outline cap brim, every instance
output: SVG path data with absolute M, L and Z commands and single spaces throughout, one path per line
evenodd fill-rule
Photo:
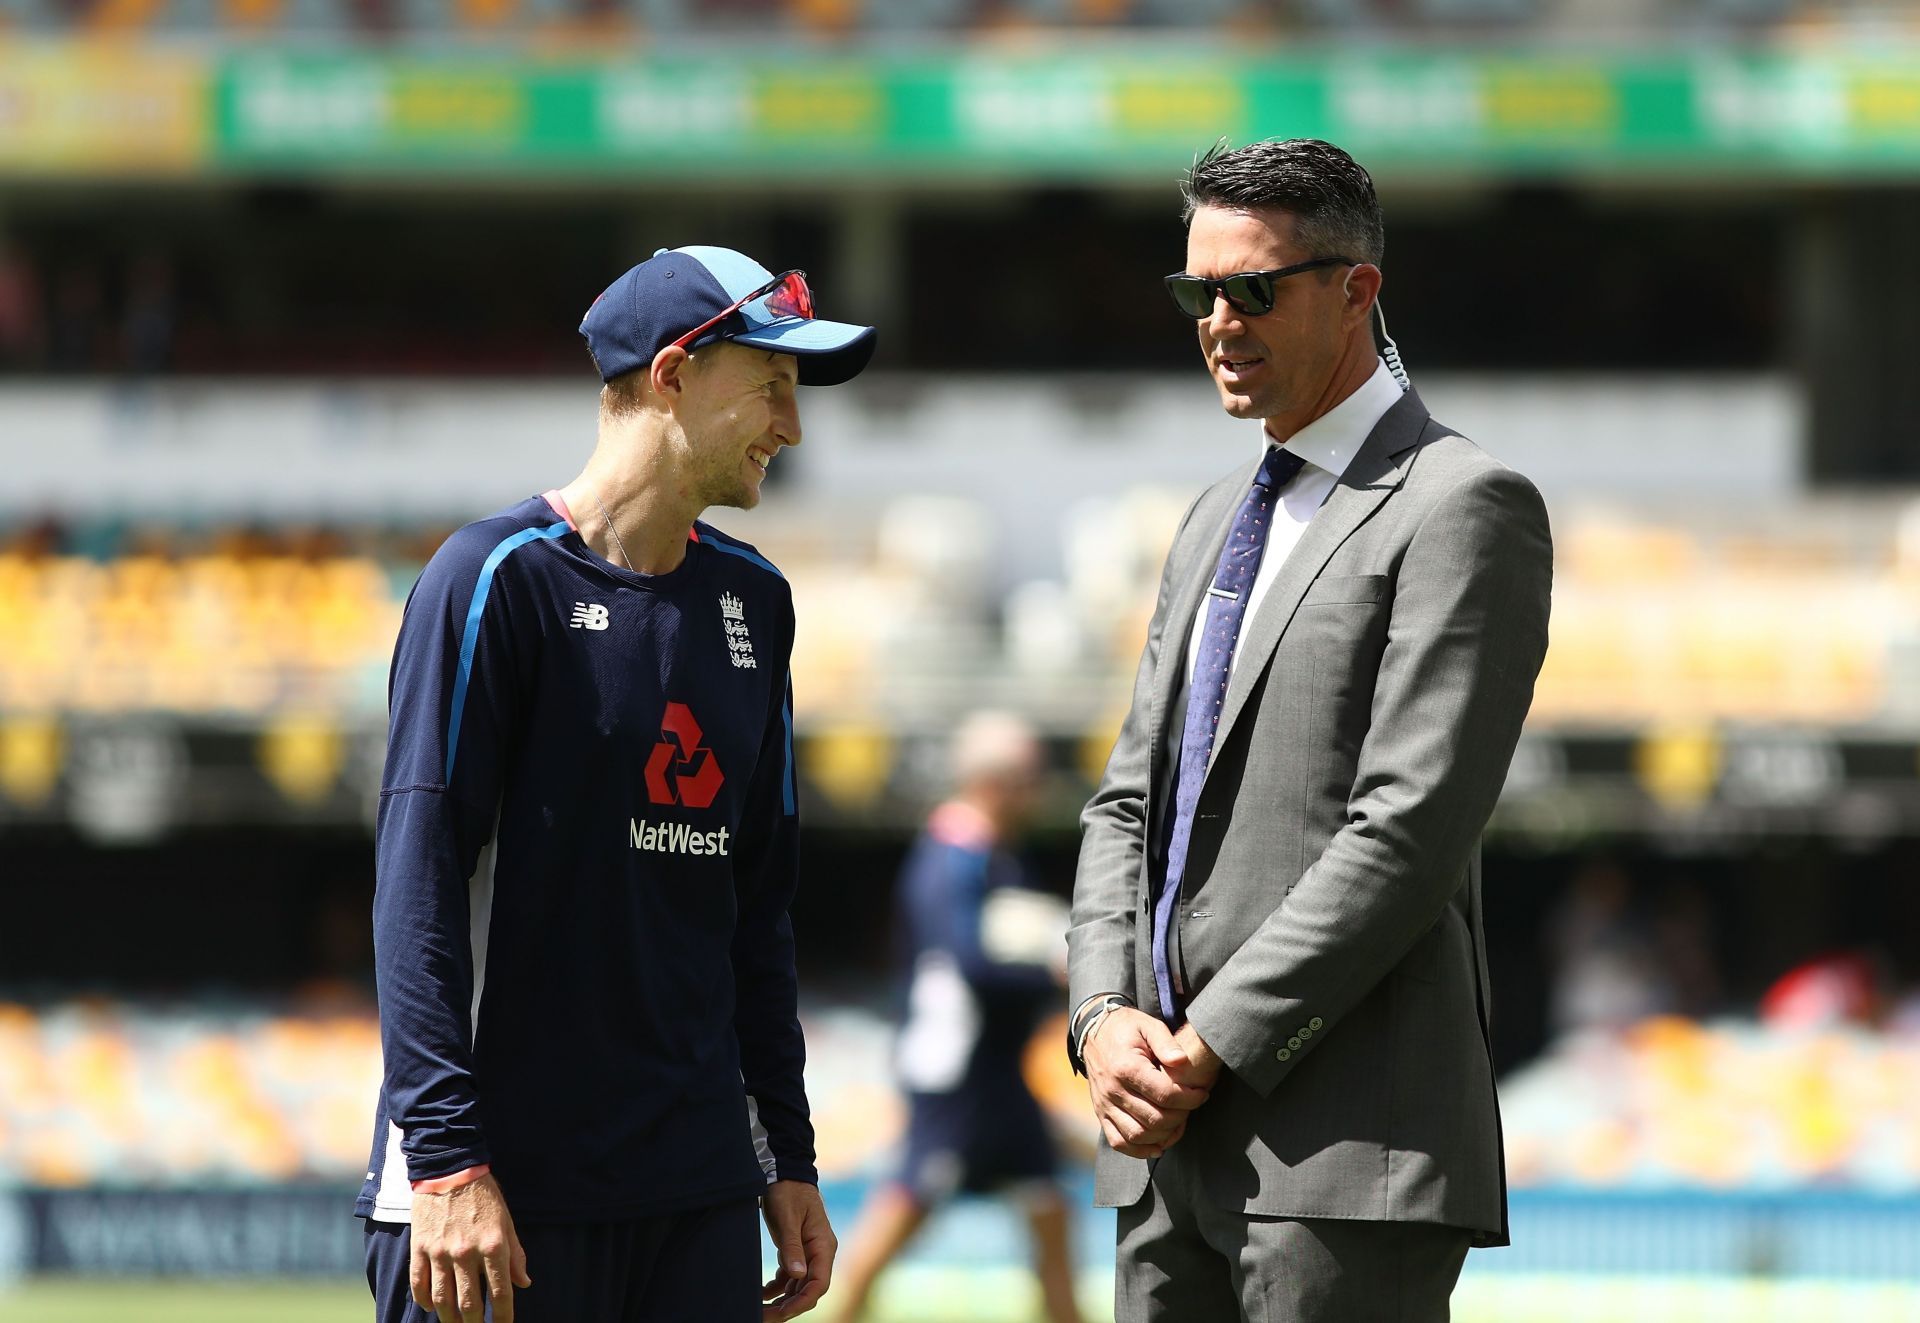
M 794 317 L 726 337 L 734 342 L 794 355 L 799 361 L 799 383 L 811 386 L 826 386 L 844 383 L 860 373 L 872 358 L 878 336 L 875 327 Z

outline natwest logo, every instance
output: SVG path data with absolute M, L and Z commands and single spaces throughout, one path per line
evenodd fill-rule
M 691 808 L 708 808 L 725 780 L 712 750 L 701 747 L 702 731 L 689 708 L 682 703 L 668 702 L 660 725 L 666 738 L 655 746 L 646 766 L 645 774 L 649 797 L 654 804 L 669 805 L 676 804 Z
M 725 827 L 705 832 L 695 830 L 689 823 L 651 822 L 630 818 L 630 845 L 635 850 L 675 854 L 728 856 L 729 830 Z

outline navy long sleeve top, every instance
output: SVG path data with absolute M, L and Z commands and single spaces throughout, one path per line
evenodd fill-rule
M 390 731 L 377 824 L 374 929 L 384 1065 L 371 1160 L 356 1211 L 381 1220 L 408 1220 L 410 1183 L 489 1163 L 519 1221 L 608 1220 L 702 1206 L 757 1192 L 774 1179 L 816 1180 L 788 910 L 798 877 L 789 667 L 794 627 L 791 592 L 781 573 L 747 544 L 696 523 L 680 567 L 659 576 L 627 572 L 595 555 L 548 498 L 536 497 L 457 531 L 430 561 L 407 602 L 390 678 Z
M 901 962 L 906 974 L 905 1012 L 894 1065 L 902 1083 L 913 1094 L 969 1094 L 990 1100 L 1027 1091 L 1021 1072 L 1022 1055 L 1040 1017 L 1060 999 L 1060 988 L 1038 952 L 995 951 L 984 930 L 994 897 L 1046 894 L 1031 880 L 1018 856 L 994 841 L 988 828 L 971 813 L 950 804 L 937 811 L 903 863 L 899 884 L 903 914 Z

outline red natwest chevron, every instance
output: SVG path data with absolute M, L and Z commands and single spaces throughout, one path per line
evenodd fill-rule
M 662 734 L 671 737 L 655 745 L 646 766 L 645 776 L 650 800 L 656 804 L 678 804 L 692 808 L 705 808 L 711 805 L 725 779 L 712 750 L 701 747 L 702 730 L 686 704 L 668 702 L 662 718 Z

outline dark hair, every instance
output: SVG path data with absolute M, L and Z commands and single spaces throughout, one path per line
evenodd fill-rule
M 1239 209 L 1273 208 L 1293 215 L 1295 238 L 1312 257 L 1344 255 L 1379 266 L 1384 258 L 1384 226 L 1371 175 L 1340 147 L 1318 139 L 1267 140 L 1232 149 L 1224 138 L 1196 160 L 1182 181 L 1183 221 L 1189 222 L 1202 205 Z

